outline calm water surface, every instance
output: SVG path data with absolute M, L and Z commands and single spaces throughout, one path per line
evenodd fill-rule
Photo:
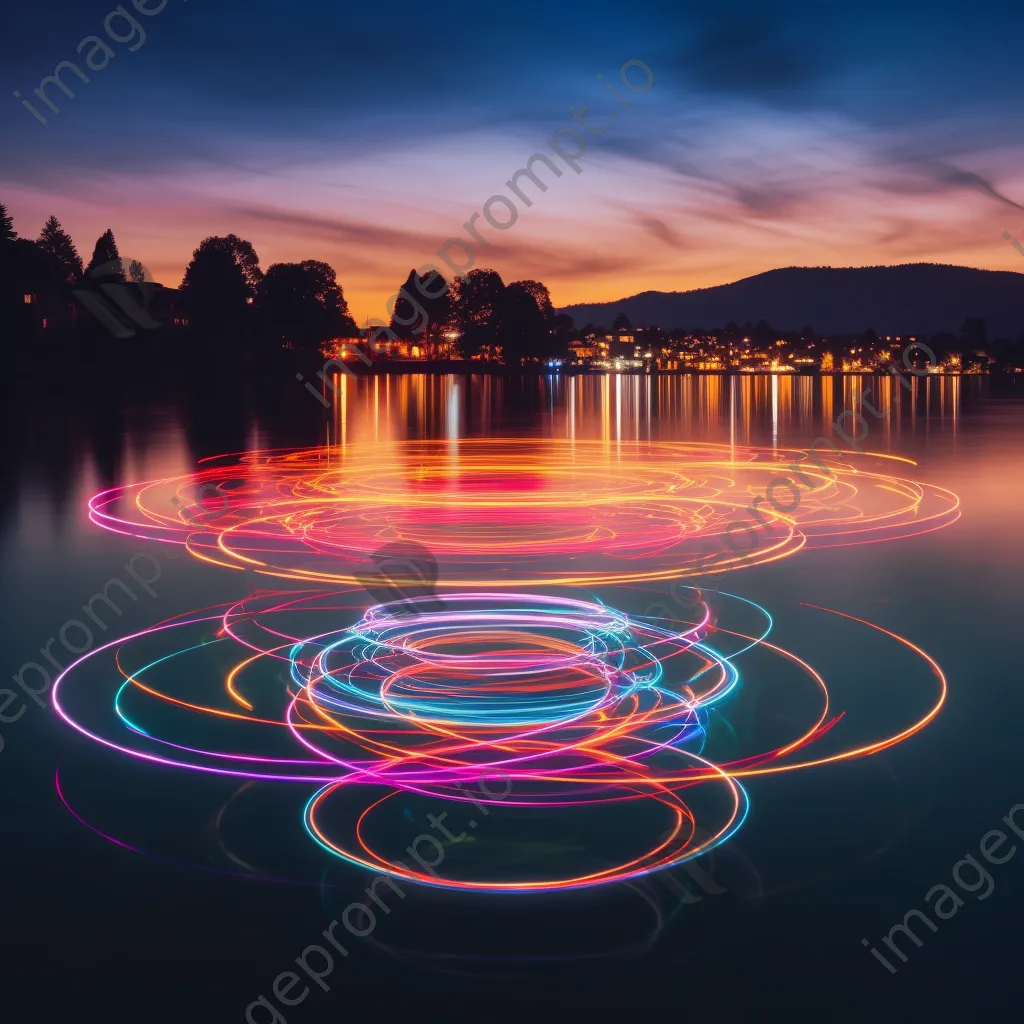
M 805 602 L 863 617 L 916 642 L 938 661 L 950 680 L 949 702 L 927 730 L 871 759 L 750 782 L 753 813 L 694 896 L 655 883 L 523 900 L 412 890 L 328 979 L 284 1015 L 290 1024 L 401 1010 L 430 1018 L 460 1014 L 496 1016 L 511 994 L 583 1012 L 634 1007 L 684 1014 L 697 1007 L 733 1020 L 774 1006 L 801 1020 L 851 1019 L 861 998 L 880 1019 L 949 1019 L 959 999 L 1017 1006 L 1024 853 L 990 870 L 995 888 L 984 901 L 965 894 L 965 905 L 891 974 L 865 951 L 939 884 L 1024 795 L 1020 645 L 1024 590 L 1024 391 L 979 378 L 920 381 L 898 404 L 895 383 L 867 378 L 428 377 L 411 375 L 342 381 L 328 411 L 297 383 L 62 380 L 46 391 L 8 387 L 2 501 L 3 657 L 11 674 L 32 660 L 52 670 L 40 649 L 140 550 L 156 559 L 150 586 L 101 634 L 105 641 L 177 614 L 248 593 L 244 577 L 92 526 L 85 501 L 107 485 L 186 473 L 209 454 L 328 442 L 338 457 L 357 442 L 378 444 L 383 465 L 397 441 L 513 436 L 601 442 L 627 462 L 636 439 L 800 448 L 825 433 L 840 412 L 875 407 L 862 448 L 916 460 L 906 473 L 960 495 L 963 517 L 948 529 L 890 543 L 816 551 L 730 575 L 717 585 L 771 608 L 778 641 L 811 662 L 855 702 L 859 692 L 882 727 L 901 721 L 906 675 L 921 668 L 827 625 Z M 5 1020 L 243 1021 L 245 1009 L 368 884 L 364 874 L 317 858 L 298 826 L 296 796 L 130 763 L 88 744 L 61 723 L 44 699 L 11 703 L 0 754 L 5 1000 L 28 1007 Z M 611 823 L 603 836 L 611 856 L 629 847 L 628 826 Z M 252 862 L 277 865 L 274 882 L 244 879 Z M 552 857 L 571 855 L 566 835 L 551 834 Z M 491 841 L 516 849 L 498 824 Z M 59 642 L 48 650 L 60 662 L 69 660 Z

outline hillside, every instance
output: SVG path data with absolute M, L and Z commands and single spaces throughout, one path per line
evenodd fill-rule
M 957 332 L 967 317 L 985 318 L 989 337 L 1015 337 L 1024 331 L 1024 273 L 983 270 L 934 264 L 914 264 L 890 267 L 844 268 L 787 268 L 774 270 L 729 284 L 683 292 L 646 292 L 610 303 L 572 305 L 559 310 L 573 317 L 578 327 L 589 323 L 609 327 L 620 312 L 624 312 L 634 326 L 657 324 L 666 329 L 724 326 L 731 321 L 739 325 L 763 319 L 778 330 L 798 330 L 808 324 L 820 335 L 861 332 L 871 326 L 881 334 L 933 334 L 944 331 Z

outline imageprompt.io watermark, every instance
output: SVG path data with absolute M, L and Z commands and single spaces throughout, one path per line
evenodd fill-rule
M 128 45 L 129 52 L 135 52 L 146 42 L 147 36 L 143 22 L 138 21 L 123 5 L 119 5 L 105 16 L 103 27 L 110 41 Z M 60 109 L 45 90 L 56 87 L 69 99 L 74 99 L 76 95 L 60 75 L 70 73 L 74 75 L 86 85 L 92 80 L 75 62 L 64 60 L 57 64 L 53 74 L 43 78 L 34 92 L 40 105 L 45 105 L 51 115 L 60 114 Z M 102 36 L 90 35 L 82 39 L 75 49 L 80 56 L 87 46 L 89 51 L 84 54 L 84 64 L 92 72 L 102 71 L 118 55 Z M 147 18 L 157 15 L 166 7 L 168 0 L 149 5 L 143 0 L 131 0 L 135 11 Z M 13 96 L 45 127 L 50 121 L 33 104 L 22 98 L 21 90 L 13 90 Z
M 113 336 L 122 339 L 134 337 L 138 330 L 156 330 L 164 324 L 154 317 L 151 306 L 157 287 L 149 271 L 138 261 L 118 258 L 93 267 L 72 294 Z M 126 264 L 138 273 L 138 278 L 127 281 L 123 279 L 123 268 Z
M 325 980 L 335 971 L 335 954 L 346 958 L 350 952 L 338 939 L 335 930 L 340 924 L 354 937 L 364 939 L 373 933 L 377 924 L 377 914 L 370 905 L 390 916 L 391 909 L 376 891 L 381 882 L 389 887 L 393 894 L 404 900 L 406 895 L 391 872 L 378 872 L 365 890 L 367 903 L 353 901 L 343 911 L 340 922 L 335 918 L 321 934 L 326 944 L 309 944 L 294 961 L 308 979 L 325 992 L 331 991 Z M 436 837 L 428 833 L 420 833 L 407 848 L 406 853 L 419 864 L 422 870 L 436 878 L 440 877 L 436 869 L 445 859 L 446 849 Z M 296 972 L 282 971 L 273 981 L 271 988 L 274 998 L 285 1008 L 297 1007 L 309 996 L 311 989 Z M 491 768 L 478 779 L 480 794 L 492 807 L 512 792 L 512 781 L 502 772 Z M 287 1024 L 287 1020 L 272 1000 L 262 994 L 245 1008 L 246 1024 Z M 463 831 L 456 837 L 444 823 L 448 811 L 439 815 L 427 814 L 431 828 L 439 831 L 452 844 L 462 842 L 470 833 Z M 476 801 L 466 793 L 466 798 L 484 818 L 490 814 L 487 804 Z M 492 779 L 500 779 L 506 788 L 504 793 L 492 792 L 486 781 Z M 471 817 L 465 824 L 473 830 L 482 823 Z M 409 872 L 408 865 L 396 860 L 394 865 Z M 419 849 L 422 843 L 430 848 Z
M 478 246 L 490 247 L 492 243 L 482 235 L 477 223 L 482 217 L 494 231 L 503 232 L 513 227 L 519 219 L 519 208 L 506 194 L 495 193 L 482 204 L 481 212 L 475 212 L 462 226 L 470 237 L 448 237 L 435 254 L 452 275 L 465 275 L 476 265 Z M 535 203 L 520 185 L 527 178 L 540 193 L 546 193 L 549 186 L 534 167 L 541 163 L 552 176 L 559 178 L 565 173 L 546 153 L 536 152 L 527 159 L 525 166 L 515 171 L 505 185 L 527 209 Z M 575 128 L 562 125 L 547 142 L 550 150 L 578 176 L 584 171 L 579 161 L 588 151 L 585 136 Z M 411 328 L 414 335 L 422 335 L 429 323 L 429 315 L 421 303 L 403 287 L 386 301 L 386 313 L 394 318 L 397 303 L 403 298 L 412 310 L 411 320 L 394 319 L 396 324 Z M 646 93 L 655 82 L 654 73 L 646 63 L 632 58 L 621 65 L 618 75 L 622 86 L 633 95 Z M 437 263 L 428 263 L 417 269 L 416 289 L 426 299 L 436 301 L 449 291 L 451 284 Z M 619 117 L 618 110 L 613 110 L 602 124 L 590 124 L 588 105 L 568 109 L 574 120 L 592 136 L 602 136 Z M 383 331 L 392 343 L 399 338 L 390 328 L 390 323 L 373 317 L 362 325 L 362 330 L 370 330 L 368 345 L 372 351 L 379 351 L 378 335 Z M 335 393 L 331 373 L 342 372 L 354 378 L 356 374 L 339 358 L 328 359 L 316 376 Z M 632 102 L 599 73 L 596 77 L 623 108 L 631 108 Z M 326 396 L 307 380 L 304 386 L 326 408 L 330 404 Z M 356 348 L 353 353 L 368 367 L 373 361 Z M 440 279 L 445 286 L 438 290 L 427 286 Z M 306 380 L 300 372 L 295 377 L 300 383 Z M 569 139 L 573 145 L 572 151 L 568 151 Z
M 122 617 L 123 610 L 116 600 L 138 602 L 138 596 L 123 580 L 115 576 L 108 579 L 100 590 L 92 595 L 81 608 L 93 625 L 104 632 L 109 628 L 108 622 L 100 615 Z M 58 672 L 64 671 L 64 667 L 51 650 L 59 641 L 74 658 L 79 658 L 93 648 L 96 640 L 92 627 L 82 619 L 70 617 L 39 650 L 40 655 Z M 28 661 L 11 677 L 25 695 L 44 709 L 49 705 L 47 694 L 52 686 L 51 669 L 39 662 Z M 158 595 L 153 585 L 161 579 L 161 563 L 152 553 L 144 551 L 134 553 L 124 567 L 126 576 L 130 578 L 152 598 Z M 29 706 L 25 702 L 15 714 L 7 714 L 7 709 L 21 698 L 12 689 L 0 689 L 0 723 L 8 725 L 20 720 Z M 0 733 L 0 751 L 4 750 L 5 740 Z
M 802 471 L 813 462 L 821 474 L 831 477 L 833 473 L 821 459 L 817 451 L 819 445 L 827 445 L 839 458 L 846 455 L 826 436 L 818 436 L 800 461 L 794 461 L 788 468 L 775 472 L 766 487 L 764 494 L 755 498 L 743 511 L 750 515 L 752 523 L 739 520 L 730 523 L 724 531 L 725 547 L 713 547 L 710 541 L 704 541 L 697 565 L 698 574 L 708 569 L 708 565 L 724 556 L 744 558 L 751 555 L 762 541 L 754 523 L 770 527 L 771 521 L 766 519 L 759 506 L 766 501 L 780 517 L 792 517 L 801 504 L 803 495 L 801 488 L 811 488 L 814 484 Z M 831 429 L 860 454 L 865 454 L 859 443 L 870 435 L 870 425 L 864 416 L 854 410 L 843 410 L 834 420 Z M 905 367 L 914 377 L 926 377 L 938 363 L 936 354 L 924 343 L 914 342 L 903 350 L 902 359 Z M 867 400 L 872 391 L 870 385 L 861 395 L 861 406 L 879 421 L 885 414 Z M 910 355 L 919 349 L 928 355 L 930 361 L 925 369 L 916 369 L 909 360 Z M 896 367 L 890 366 L 889 373 L 904 390 L 912 391 L 912 385 Z M 847 416 L 857 426 L 858 434 L 854 436 L 848 434 L 845 423 Z M 734 530 L 742 530 L 749 538 L 749 544 L 739 545 Z M 785 504 L 780 501 L 776 489 L 789 490 L 790 500 Z
M 978 901 L 986 899 L 994 892 L 995 882 L 992 876 L 973 854 L 968 853 L 953 866 L 951 876 L 960 891 L 974 895 Z M 939 928 L 923 911 L 912 908 L 904 915 L 902 923 L 894 925 L 881 942 L 904 964 L 908 962 L 908 955 L 896 945 L 896 937 L 901 935 L 909 939 L 919 949 L 924 943 L 911 927 L 912 919 L 919 929 L 926 926 L 934 934 Z M 941 921 L 951 920 L 964 905 L 964 901 L 950 885 L 940 883 L 933 886 L 924 896 L 924 901 L 936 918 Z M 994 865 L 1003 865 L 1015 855 L 1017 848 L 1014 843 L 1004 852 L 999 852 L 1010 837 L 998 828 L 987 832 L 979 842 L 979 852 L 985 861 Z M 1014 816 L 1024 811 L 1024 803 L 1018 803 L 1002 818 L 1002 822 L 1019 838 L 1024 839 L 1024 820 L 1019 824 Z M 898 970 L 885 956 L 872 946 L 867 938 L 862 938 L 861 943 L 882 966 L 895 975 Z M 965 871 L 971 873 L 967 879 L 963 877 Z
M 113 622 L 111 617 L 122 618 L 127 601 L 138 602 L 139 596 L 125 581 L 113 575 L 82 606 L 83 618 L 68 618 L 38 651 L 43 661 L 26 661 L 12 677 L 25 696 L 44 709 L 49 705 L 48 694 L 52 685 L 51 671 L 63 672 L 65 668 L 51 650 L 59 642 L 75 660 L 93 649 L 97 639 L 94 628 L 105 632 Z M 125 576 L 152 598 L 158 597 L 154 585 L 162 579 L 163 561 L 150 551 L 138 551 L 133 554 L 124 566 Z M 217 484 L 207 483 L 200 486 L 179 515 L 185 524 L 209 513 L 214 494 L 222 509 L 214 509 L 214 514 L 229 511 L 230 497 Z M 29 706 L 25 703 L 12 715 L 6 711 L 21 698 L 13 689 L 0 689 L 0 724 L 9 725 L 21 719 Z M 166 560 L 176 560 L 182 557 L 175 544 L 169 544 L 160 552 Z M 0 752 L 4 749 L 5 739 L 0 733 Z
M 347 958 L 350 950 L 340 942 L 336 930 L 340 924 L 355 938 L 365 939 L 375 931 L 380 911 L 389 916 L 392 910 L 377 891 L 381 884 L 390 888 L 391 894 L 404 901 L 406 894 L 391 871 L 375 872 L 371 884 L 365 888 L 366 902 L 354 901 L 319 934 L 326 941 L 308 945 L 294 961 L 301 972 L 286 970 L 275 977 L 270 987 L 272 997 L 262 994 L 247 1005 L 244 1012 L 246 1024 L 289 1024 L 281 1008 L 289 1010 L 303 1003 L 312 992 L 311 983 L 328 993 L 332 986 L 326 981 L 335 971 L 337 957 Z M 386 545 L 370 556 L 373 569 L 359 576 L 370 595 L 393 614 L 401 614 L 400 605 L 407 604 L 406 613 L 422 615 L 444 611 L 445 605 L 436 588 L 439 576 L 437 560 L 429 550 L 418 543 L 397 541 Z M 466 828 L 456 834 L 446 824 L 449 812 L 425 815 L 432 830 L 436 830 L 450 844 L 460 844 L 513 790 L 512 778 L 493 766 L 483 772 L 476 782 L 483 804 L 470 795 L 463 784 L 453 783 L 462 791 L 465 802 L 476 808 L 479 815 L 465 820 Z M 425 832 L 418 835 L 406 849 L 407 855 L 418 863 L 423 871 L 436 878 L 447 851 L 437 837 Z M 670 871 L 655 872 L 655 876 L 682 905 L 702 902 L 690 883 L 681 880 Z M 720 895 L 729 891 L 693 860 L 678 867 L 706 895 Z M 694 840 L 703 844 L 712 837 L 698 826 L 694 830 Z M 501 794 L 487 784 L 495 778 L 505 786 Z M 393 864 L 407 873 L 410 868 L 400 860 Z

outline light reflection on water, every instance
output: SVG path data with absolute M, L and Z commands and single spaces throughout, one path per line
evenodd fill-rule
M 982 377 L 912 378 L 909 391 L 890 378 L 858 376 L 535 375 L 519 377 L 400 374 L 353 379 L 339 374 L 323 386 L 330 399 L 327 410 L 301 387 L 280 392 L 288 401 L 252 401 L 231 381 L 207 392 L 141 397 L 134 388 L 111 386 L 108 394 L 92 399 L 77 392 L 54 413 L 51 406 L 32 404 L 19 412 L 4 455 L 4 487 L 0 497 L 0 528 L 15 545 L 44 549 L 64 536 L 90 548 L 96 537 L 84 514 L 85 501 L 97 490 L 128 481 L 182 474 L 206 456 L 266 448 L 328 444 L 342 455 L 349 444 L 376 444 L 384 461 L 391 444 L 409 439 L 445 439 L 454 455 L 459 438 L 509 436 L 602 442 L 625 459 L 632 441 L 700 441 L 739 446 L 806 448 L 823 435 L 845 451 L 851 437 L 863 450 L 920 458 L 924 472 L 955 457 L 966 429 L 972 446 L 980 431 L 986 442 L 973 458 L 1000 464 L 1009 439 L 1016 436 L 1018 416 L 1001 423 L 1012 403 L 994 396 L 996 382 Z M 1015 489 L 1017 482 L 992 465 L 1001 487 Z M 930 482 L 951 487 L 939 472 Z
M 822 434 L 846 446 L 829 426 L 845 412 L 844 424 L 867 423 L 863 449 L 917 459 L 919 477 L 959 493 L 964 517 L 947 530 L 897 543 L 815 552 L 730 577 L 726 588 L 759 600 L 778 614 L 780 638 L 854 688 L 860 675 L 885 682 L 887 667 L 851 643 L 842 647 L 798 605 L 802 600 L 865 616 L 917 641 L 939 660 L 950 679 L 949 704 L 932 726 L 905 746 L 858 769 L 840 769 L 757 790 L 757 814 L 740 846 L 768 881 L 798 894 L 764 909 L 764 925 L 755 934 L 759 958 L 775 954 L 771 984 L 797 985 L 808 971 L 833 980 L 877 969 L 859 946 L 860 935 L 884 933 L 1024 793 L 1021 788 L 1019 722 L 1024 714 L 1018 641 L 1024 592 L 1024 537 L 1020 528 L 1024 489 L 1024 405 L 1005 383 L 978 377 L 915 379 L 909 392 L 887 377 L 628 376 L 532 377 L 395 375 L 333 380 L 336 393 L 327 411 L 297 384 L 289 405 L 252 401 L 234 381 L 222 382 L 197 399 L 191 393 L 142 398 L 131 388 L 115 389 L 99 403 L 85 397 L 27 408 L 12 429 L 4 457 L 2 596 L 8 618 L 1 653 L 13 672 L 125 562 L 133 542 L 96 530 L 83 511 L 89 494 L 116 483 L 188 472 L 200 458 L 220 452 L 329 443 L 343 457 L 348 445 L 376 443 L 386 464 L 390 446 L 407 439 L 435 438 L 448 442 L 454 459 L 460 438 L 512 435 L 601 443 L 625 461 L 636 439 L 805 448 Z M 1 769 L 24 783 L 6 788 L 4 820 L 23 823 L 52 801 L 52 768 L 68 749 L 68 737 L 35 705 L 8 732 Z M 184 559 L 166 566 L 154 600 L 129 606 L 113 628 L 125 631 L 237 594 L 242 579 Z M 1002 951 L 1015 949 L 1021 887 L 1000 881 L 983 925 L 976 916 L 955 922 L 969 951 L 962 961 L 983 974 Z M 82 897 L 64 879 L 69 855 L 58 845 L 23 862 L 0 861 L 23 881 L 8 909 L 26 921 L 39 910 L 26 904 L 55 885 L 53 914 Z M 956 965 L 942 933 L 914 965 L 938 989 Z M 96 869 L 108 894 L 126 867 L 152 884 L 151 867 L 98 848 Z M 871 857 L 861 858 L 854 838 L 866 820 L 878 841 Z M 191 921 L 159 922 L 174 950 Z M 87 841 L 60 817 L 63 840 L 76 855 Z M 302 943 L 317 936 L 320 909 L 295 932 Z M 183 876 L 167 889 L 171 896 L 195 891 L 193 876 Z M 279 953 L 282 966 L 296 951 L 291 936 Z M 740 967 L 754 969 L 749 950 L 739 951 Z M 809 881 L 829 870 L 833 875 L 811 889 Z
M 621 375 L 506 377 L 408 374 L 355 379 L 338 374 L 332 379 L 331 434 L 336 443 L 511 434 L 573 439 L 600 439 L 612 444 L 635 440 L 700 440 L 731 444 L 803 447 L 848 410 L 843 422 L 854 439 L 866 434 L 859 417 L 865 417 L 871 450 L 906 451 L 934 432 L 955 436 L 964 399 L 981 400 L 987 383 L 980 377 L 913 377 L 908 391 L 890 377 L 848 376 L 761 376 Z

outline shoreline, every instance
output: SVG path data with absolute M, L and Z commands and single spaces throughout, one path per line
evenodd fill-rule
M 541 376 L 632 376 L 649 377 L 672 376 L 741 377 L 867 377 L 886 376 L 889 371 L 885 368 L 822 372 L 818 369 L 793 371 L 749 370 L 727 369 L 720 370 L 668 369 L 625 368 L 618 370 L 577 367 L 551 367 L 539 365 L 518 367 L 467 360 L 442 361 L 377 361 L 368 366 L 346 361 L 345 365 L 357 376 L 428 374 L 433 375 Z M 928 377 L 957 377 L 994 376 L 987 373 L 943 373 L 927 374 Z M 995 374 L 1013 378 L 1015 374 Z

